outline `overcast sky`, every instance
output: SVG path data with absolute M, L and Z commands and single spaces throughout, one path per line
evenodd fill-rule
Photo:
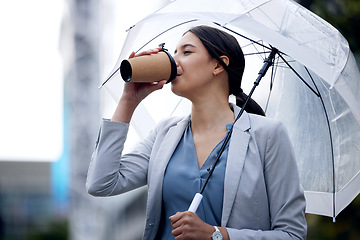
M 14 0 L 10 1 L 0 1 L 0 27 L 1 31 L 0 50 L 0 79 L 1 83 L 0 92 L 0 109 L 1 113 L 0 128 L 0 161 L 8 160 L 21 161 L 55 161 L 61 156 L 63 148 L 63 69 L 61 55 L 59 51 L 59 42 L 60 26 L 64 9 L 65 0 L 50 1 L 44 0 Z M 124 30 L 170 1 L 164 0 L 156 0 L 146 1 L 142 0 L 122 1 L 111 1 L 106 2 L 114 5 L 115 24 L 120 31 L 114 33 L 115 43 L 114 60 L 120 54 L 121 44 L 127 34 Z M 112 64 L 107 64 L 104 71 L 113 68 Z
M 0 109 L 1 113 L 0 128 L 0 160 L 53 160 L 62 152 L 62 68 L 60 55 L 58 49 L 59 29 L 63 6 L 63 1 L 31 0 L 14 0 L 12 1 L 0 1 L 0 27 L 1 31 L 0 50 L 0 79 L 1 83 L 0 92 Z

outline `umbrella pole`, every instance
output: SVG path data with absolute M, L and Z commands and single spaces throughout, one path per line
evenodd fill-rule
M 226 146 L 230 139 L 232 132 L 234 124 L 233 124 L 222 145 L 220 149 L 216 159 L 215 162 L 211 168 L 207 177 L 200 191 L 200 193 L 196 193 L 189 207 L 188 211 L 194 212 L 195 213 L 203 197 L 203 195 L 202 194 L 214 170 L 216 165 L 220 158 Z M 264 60 L 264 64 L 260 71 L 259 70 L 258 76 L 244 104 L 236 118 L 234 122 L 234 123 L 240 118 L 244 111 L 245 107 L 250 99 L 255 89 L 259 84 L 261 80 L 265 75 L 270 66 L 274 63 L 275 56 L 278 52 L 277 48 L 272 48 L 270 53 L 268 57 Z

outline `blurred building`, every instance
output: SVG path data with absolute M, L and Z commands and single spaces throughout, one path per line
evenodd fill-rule
M 123 2 L 112 0 L 99 1 L 91 0 L 64 0 L 63 20 L 60 31 L 59 50 L 63 58 L 64 80 L 63 105 L 63 121 L 64 133 L 63 154 L 55 161 L 38 161 L 34 159 L 30 161 L 0 159 L 0 240 L 47 239 L 100 240 L 123 239 L 134 240 L 141 239 L 145 222 L 146 187 L 116 197 L 102 198 L 93 197 L 88 194 L 85 187 L 87 171 L 102 117 L 106 116 L 107 111 L 112 112 L 116 104 L 105 92 L 97 90 L 99 85 L 109 73 L 116 61 L 121 49 L 128 25 L 122 24 L 125 14 L 135 22 L 144 16 L 129 12 L 127 8 L 123 8 Z M 151 2 L 152 8 L 145 8 L 150 12 L 169 1 L 156 1 L 157 3 Z M 139 1 L 134 1 L 130 4 L 139 4 Z M 35 5 L 42 1 L 34 1 Z
M 50 167 L 51 163 L 17 162 L 8 162 L 0 161 L 0 235 L 0 239 L 27 239 L 27 237 L 43 229 L 46 229 L 48 224 L 54 220 L 53 217 L 56 211 L 52 201 L 51 184 L 51 174 Z M 60 222 L 64 220 L 60 217 L 55 220 Z

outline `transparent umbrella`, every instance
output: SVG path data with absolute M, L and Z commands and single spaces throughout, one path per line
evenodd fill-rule
M 273 66 L 255 91 L 253 97 L 265 110 L 267 116 L 281 121 L 286 125 L 295 150 L 301 183 L 304 188 L 307 203 L 306 212 L 335 218 L 360 192 L 360 74 L 353 55 L 346 40 L 336 29 L 322 19 L 291 0 L 177 0 L 148 16 L 130 28 L 118 62 L 103 87 L 117 100 L 121 97 L 123 82 L 118 70 L 121 61 L 129 56 L 132 51 L 139 51 L 155 47 L 164 42 L 169 51 L 173 52 L 183 33 L 192 26 L 204 24 L 218 27 L 232 34 L 237 38 L 245 53 L 246 64 L 242 87 L 245 92 L 249 91 L 265 58 L 273 47 L 279 50 L 275 58 Z M 145 136 L 161 118 L 189 113 L 189 102 L 172 94 L 168 85 L 164 90 L 153 93 L 140 105 L 131 122 L 140 136 Z

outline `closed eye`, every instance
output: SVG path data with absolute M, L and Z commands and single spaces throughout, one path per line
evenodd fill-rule
M 194 48 L 195 48 L 195 46 L 189 43 L 182 45 L 180 48 L 182 51 L 184 55 L 186 55 L 191 53 L 193 52 L 187 49 Z M 179 52 L 177 51 L 179 50 L 175 49 L 174 54 L 175 55 Z

